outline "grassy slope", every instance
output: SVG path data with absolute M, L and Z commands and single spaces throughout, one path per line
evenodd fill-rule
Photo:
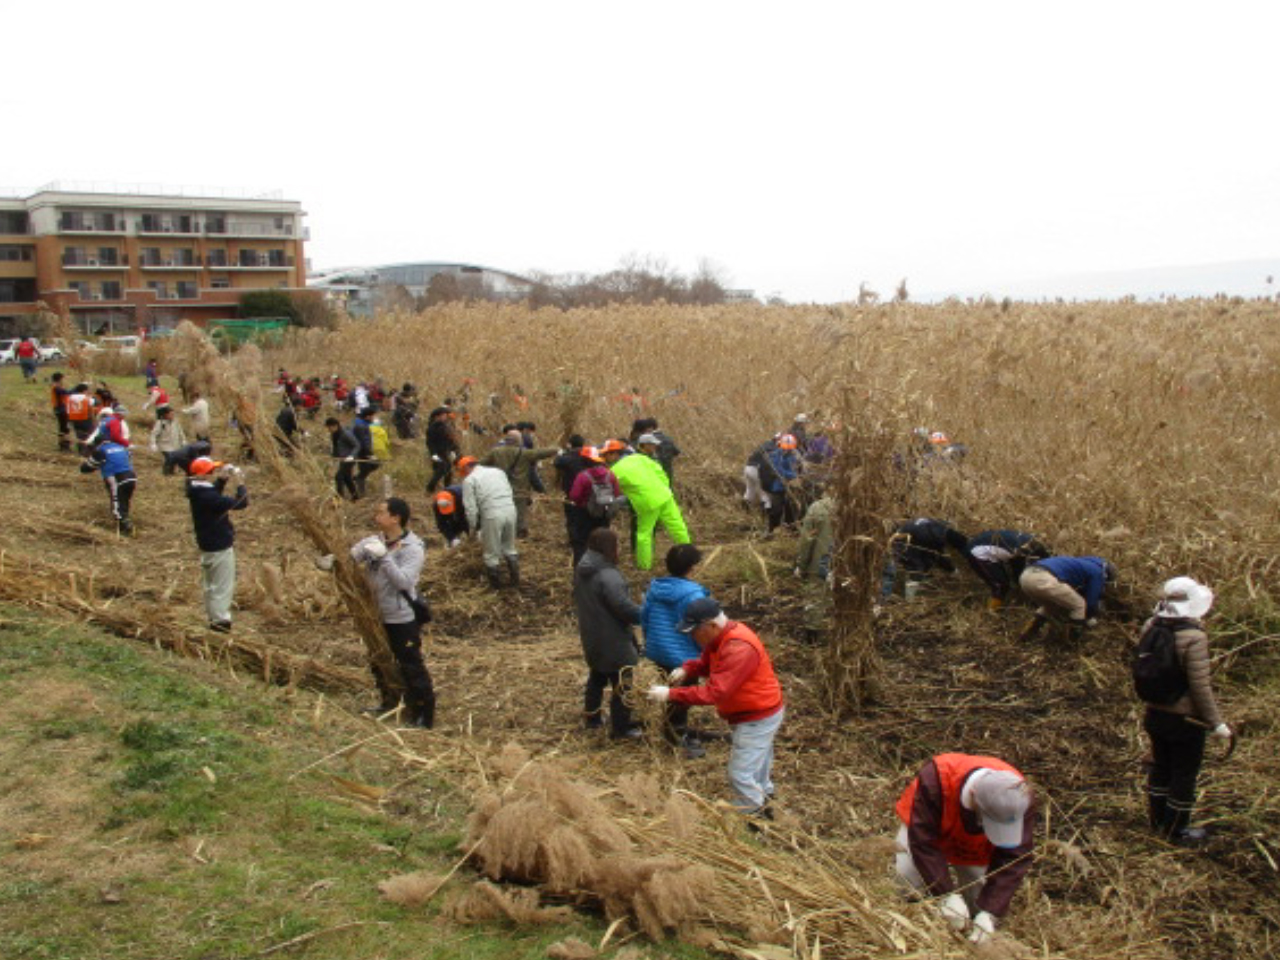
M 541 957 L 549 943 L 570 934 L 597 943 L 602 933 L 587 919 L 579 928 L 457 928 L 440 917 L 437 904 L 406 909 L 383 900 L 375 885 L 386 877 L 418 870 L 444 872 L 454 863 L 462 806 L 443 784 L 421 784 L 394 815 L 345 798 L 327 777 L 289 775 L 359 738 L 363 724 L 316 708 L 316 700 L 234 677 L 83 628 L 8 611 L 0 623 L 0 870 L 0 958 L 226 958 L 250 956 L 298 936 L 357 921 L 365 925 L 324 934 L 279 953 L 286 956 L 416 958 Z M 346 761 L 348 778 L 382 783 L 391 773 L 358 756 Z

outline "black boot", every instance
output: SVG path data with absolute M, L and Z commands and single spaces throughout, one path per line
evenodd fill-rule
M 499 569 L 495 567 L 486 567 L 485 570 L 489 586 L 494 589 L 499 589 L 501 585 Z
M 1039 634 L 1046 624 L 1048 619 L 1045 615 L 1039 614 L 1035 614 L 1030 622 L 1028 622 L 1019 636 L 1019 642 L 1028 642 L 1032 640 Z
M 520 570 L 518 557 L 514 556 L 506 556 L 506 562 L 510 576 L 511 586 L 517 588 L 520 584 Z

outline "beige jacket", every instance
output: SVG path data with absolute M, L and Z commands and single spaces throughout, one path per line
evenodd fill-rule
M 1223 720 L 1212 690 L 1210 675 L 1209 642 L 1207 635 L 1202 629 L 1186 627 L 1176 632 L 1176 651 L 1188 681 L 1188 690 L 1180 699 L 1169 705 L 1148 704 L 1150 708 L 1196 718 L 1212 728 L 1217 727 Z M 1148 620 L 1143 629 L 1144 634 L 1152 621 Z

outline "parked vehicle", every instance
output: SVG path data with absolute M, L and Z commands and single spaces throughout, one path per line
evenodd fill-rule
M 101 349 L 116 351 L 127 354 L 138 355 L 141 339 L 135 335 L 124 336 L 104 337 L 99 339 L 98 344 Z
M 8 364 L 16 362 L 16 348 L 20 341 L 15 339 L 0 340 L 0 363 Z
M 67 357 L 64 351 L 56 342 L 42 343 L 37 340 L 33 340 L 37 348 L 41 362 L 53 362 L 63 360 Z

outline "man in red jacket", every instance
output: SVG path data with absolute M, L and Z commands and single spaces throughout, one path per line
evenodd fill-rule
M 732 728 L 732 747 L 728 764 L 728 776 L 735 795 L 735 805 L 745 814 L 772 819 L 769 802 L 774 793 L 771 772 L 774 739 L 785 715 L 784 697 L 768 654 L 758 636 L 744 624 L 728 620 L 715 600 L 705 596 L 688 603 L 679 631 L 690 634 L 701 649 L 701 656 L 673 670 L 668 678 L 672 686 L 652 686 L 648 692 L 649 699 L 692 706 L 713 705 Z M 678 686 L 686 681 L 706 677 L 706 685 Z
M 902 823 L 897 838 L 896 872 L 918 894 L 941 898 L 938 907 L 943 916 L 958 932 L 968 928 L 972 919 L 971 940 L 979 944 L 993 935 L 997 919 L 1005 915 L 1020 883 L 1031 866 L 1035 818 L 1034 797 L 1022 774 L 1009 764 L 994 757 L 942 753 L 929 760 L 899 798 L 895 810 Z M 954 867 L 958 884 L 951 877 Z

